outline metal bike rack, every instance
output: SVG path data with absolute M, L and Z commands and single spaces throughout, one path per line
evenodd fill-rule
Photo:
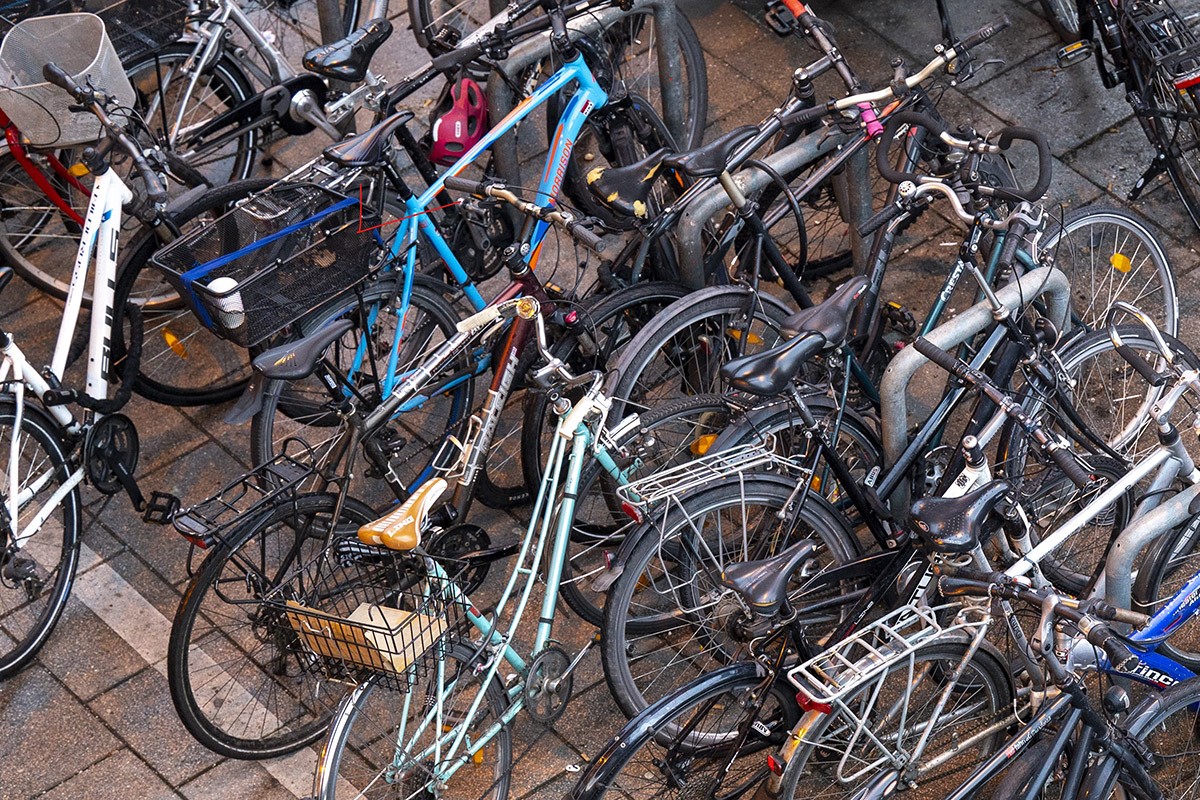
M 1193 507 L 1200 496 L 1200 483 L 1183 490 L 1142 517 L 1133 521 L 1120 533 L 1107 558 L 1104 578 L 1103 597 L 1119 608 L 1131 608 L 1132 586 L 1135 574 L 1135 563 L 1140 554 L 1159 537 L 1185 522 L 1196 513 Z
M 907 388 L 917 370 L 930 361 L 910 344 L 894 357 L 888 365 L 880 384 L 882 436 L 886 465 L 895 464 L 907 446 L 908 414 Z M 1046 298 L 1048 318 L 1061 330 L 1066 332 L 1070 300 L 1070 289 L 1068 280 L 1064 273 L 1054 267 L 1044 267 L 1032 271 L 995 292 L 998 299 L 1011 313 L 1040 296 Z M 943 349 L 951 350 L 990 326 L 995 320 L 990 304 L 984 299 L 953 319 L 933 329 L 924 338 Z M 888 504 L 893 514 L 902 520 L 908 516 L 910 498 L 907 482 L 901 481 L 888 499 Z
M 686 106 L 682 83 L 676 77 L 682 70 L 678 37 L 677 19 L 679 12 L 674 0 L 634 0 L 627 11 L 616 7 L 604 8 L 569 21 L 569 29 L 587 35 L 596 33 L 621 18 L 650 9 L 655 21 L 655 34 L 659 59 L 659 79 L 663 100 L 665 121 L 670 131 L 678 138 L 688 121 L 684 118 Z M 550 33 L 547 31 L 516 44 L 501 65 L 507 75 L 513 80 L 525 69 L 545 59 L 551 54 Z M 511 88 L 493 71 L 488 81 L 489 112 L 493 121 L 501 119 L 515 106 Z M 504 136 L 492 147 L 497 175 L 517 175 L 520 164 L 515 137 Z

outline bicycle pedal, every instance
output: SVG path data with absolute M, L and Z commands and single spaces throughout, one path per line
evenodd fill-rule
M 144 522 L 154 524 L 166 525 L 171 523 L 181 507 L 181 500 L 176 496 L 167 492 L 153 491 L 149 500 L 146 502 L 142 517 Z
M 1083 40 L 1068 44 L 1058 49 L 1056 53 L 1056 61 L 1059 68 L 1066 68 L 1091 58 L 1095 48 L 1090 40 Z

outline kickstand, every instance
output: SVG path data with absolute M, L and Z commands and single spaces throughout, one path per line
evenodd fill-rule
M 1157 177 L 1167 172 L 1167 164 L 1166 155 L 1161 152 L 1157 154 L 1143 174 L 1138 180 L 1127 196 L 1127 200 L 1131 202 L 1136 200 L 1142 193 L 1147 185 Z

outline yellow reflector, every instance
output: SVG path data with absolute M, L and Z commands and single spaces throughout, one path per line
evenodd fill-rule
M 476 765 L 481 765 L 484 760 L 484 754 L 482 749 L 475 752 L 472 757 L 473 763 Z
M 810 483 L 812 489 L 819 492 L 821 488 L 822 482 L 821 477 L 814 475 L 811 480 Z
M 751 331 L 747 337 L 747 343 L 757 345 L 762 344 L 764 340 L 759 336 Z M 743 331 L 734 329 L 728 329 L 727 334 L 732 337 L 740 340 L 743 335 Z
M 68 168 L 69 173 L 73 176 L 78 178 L 83 177 L 89 174 L 89 169 L 82 163 L 77 163 Z
M 170 349 L 178 356 L 183 359 L 188 359 L 188 352 L 183 342 L 168 329 L 164 327 L 162 334 L 164 340 Z
M 691 453 L 696 456 L 704 455 L 712 444 L 716 437 L 716 434 L 707 434 L 699 437 L 691 443 L 689 448 Z
M 1114 253 L 1110 258 L 1110 263 L 1113 268 L 1119 272 L 1124 273 L 1128 273 L 1131 268 L 1131 261 L 1128 257 L 1121 253 Z

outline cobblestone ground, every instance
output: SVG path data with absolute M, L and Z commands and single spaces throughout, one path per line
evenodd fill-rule
M 32 666 L 0 687 L 0 798 L 289 798 L 309 794 L 316 750 L 271 762 L 239 762 L 219 758 L 193 741 L 177 719 L 168 695 L 165 663 L 169 626 L 187 579 L 187 546 L 171 530 L 143 525 L 121 496 L 107 503 L 88 490 L 82 561 L 74 593 L 56 634 Z M 1147 145 L 1120 92 L 1103 89 L 1090 63 L 1062 72 L 1053 63 L 1057 40 L 1031 0 L 951 0 L 959 29 L 965 32 L 1005 12 L 1015 21 L 986 54 L 1004 62 L 986 65 L 967 87 L 947 90 L 942 106 L 947 117 L 987 130 L 1002 124 L 1035 125 L 1051 137 L 1056 169 L 1051 198 L 1069 208 L 1093 204 L 1119 205 L 1148 162 Z M 704 45 L 710 85 L 710 136 L 740 124 L 757 121 L 786 95 L 791 71 L 809 55 L 800 43 L 778 39 L 757 22 L 758 9 L 714 0 L 681 0 Z M 137 422 L 142 438 L 141 484 L 198 500 L 248 464 L 248 430 L 224 425 L 222 407 L 174 411 L 135 398 L 126 412 Z M 575 680 L 576 694 L 563 718 L 547 728 L 522 715 L 512 726 L 516 748 L 513 797 L 558 797 L 569 786 L 576 771 L 623 721 L 610 699 L 594 652 L 587 655 Z M 889 78 L 888 59 L 900 53 L 912 64 L 924 63 L 938 35 L 933 0 L 814 0 L 815 10 L 834 25 L 845 54 L 864 78 L 881 83 Z M 889 274 L 886 296 L 917 309 L 949 265 L 957 235 L 943 217 L 928 213 L 907 233 Z M 1139 201 L 1136 210 L 1150 219 L 1170 250 L 1179 279 L 1183 340 L 1197 343 L 1198 279 L 1195 234 L 1169 186 L 1160 182 Z M 47 360 L 61 306 L 17 281 L 0 296 L 0 326 L 15 333 L 36 364 Z M 422 62 L 402 13 L 395 17 L 397 32 L 375 62 L 387 73 L 400 75 Z M 490 512 L 477 506 L 472 521 L 487 528 L 495 540 L 511 540 L 524 530 L 527 514 Z M 558 634 L 569 649 L 585 643 L 594 632 L 565 612 Z M 317 143 L 307 140 L 276 149 L 276 170 L 299 164 Z M 413 101 L 417 111 L 426 114 L 428 96 Z

